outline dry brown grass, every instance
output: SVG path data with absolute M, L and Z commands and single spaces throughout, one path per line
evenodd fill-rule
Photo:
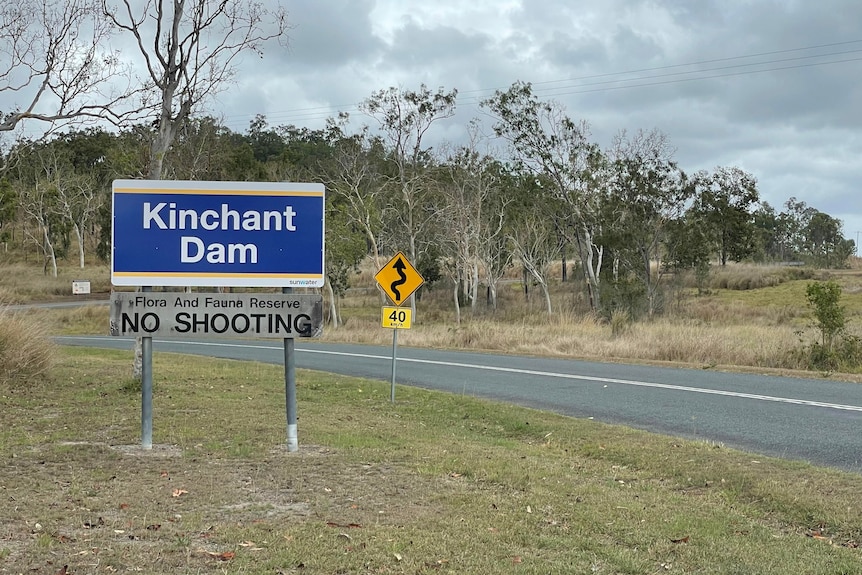
M 399 334 L 399 343 L 408 346 L 484 350 L 602 360 L 669 362 L 708 367 L 714 366 L 789 369 L 803 369 L 797 350 L 809 337 L 811 318 L 804 297 L 805 287 L 817 273 L 809 270 L 776 266 L 730 265 L 715 271 L 714 282 L 735 288 L 714 288 L 709 295 L 698 296 L 688 280 L 675 278 L 678 286 L 664 314 L 650 320 L 624 321 L 619 313 L 608 321 L 591 314 L 577 284 L 552 282 L 553 313 L 549 316 L 544 310 L 536 289 L 532 289 L 530 302 L 526 299 L 521 282 L 510 280 L 500 285 L 498 310 L 490 310 L 483 301 L 473 309 L 463 305 L 461 325 L 456 325 L 451 286 L 442 282 L 424 294 L 418 304 L 414 327 Z M 372 273 L 364 271 L 358 278 L 366 283 L 357 283 L 341 304 L 346 325 L 336 329 L 326 329 L 324 338 L 329 341 L 385 345 L 392 340 L 391 331 L 380 327 L 380 306 L 385 304 L 373 284 Z M 862 284 L 858 274 L 848 271 L 836 276 L 848 286 Z M 845 299 L 854 307 L 853 298 L 862 298 L 860 294 L 847 293 Z
M 53 365 L 55 354 L 55 347 L 47 336 L 47 331 L 42 323 L 34 320 L 26 315 L 13 313 L 4 308 L 0 308 L 0 382 L 23 381 L 41 376 Z
M 88 280 L 93 294 L 106 294 L 110 292 L 110 268 L 104 264 L 88 266 L 84 270 L 67 264 L 58 268 L 58 278 L 43 274 L 40 266 L 26 263 L 4 264 L 0 270 L 0 302 L 8 304 L 18 304 L 36 301 L 50 301 L 72 296 L 72 282 L 76 280 Z
M 797 351 L 803 343 L 812 341 L 811 318 L 804 294 L 810 279 L 798 279 L 818 274 L 809 270 L 776 266 L 731 265 L 714 271 L 713 282 L 750 289 L 711 288 L 707 295 L 698 295 L 689 278 L 671 278 L 676 286 L 665 304 L 665 313 L 650 320 L 625 320 L 619 313 L 608 321 L 592 315 L 578 282 L 559 283 L 559 268 L 551 284 L 554 312 L 548 316 L 537 288 L 531 286 L 529 300 L 525 297 L 523 284 L 512 275 L 499 285 L 497 310 L 489 308 L 482 292 L 475 308 L 463 304 L 461 325 L 456 325 L 451 284 L 444 280 L 422 294 L 412 328 L 399 333 L 399 343 L 406 346 L 469 349 L 602 360 L 672 362 L 703 366 L 730 366 L 764 368 L 802 369 Z M 386 345 L 392 342 L 392 332 L 380 326 L 381 307 L 387 305 L 374 281 L 375 266 L 369 259 L 351 279 L 352 286 L 340 304 L 345 326 L 323 330 L 326 341 Z M 57 299 L 69 293 L 72 279 L 91 279 L 93 292 L 110 289 L 107 267 L 90 268 L 82 276 L 76 268 L 63 269 L 58 280 L 44 277 L 36 267 L 16 264 L 8 266 L 0 277 L 0 295 L 7 302 Z M 55 332 L 67 334 L 104 333 L 107 312 L 105 308 L 42 312 L 52 321 Z M 862 308 L 862 273 L 858 270 L 842 270 L 829 276 L 847 287 L 841 301 L 848 306 L 851 332 L 856 333 Z
M 484 319 L 465 321 L 459 327 L 436 324 L 420 324 L 399 334 L 399 344 L 407 346 L 482 350 L 603 360 L 611 359 L 694 364 L 702 366 L 733 365 L 757 367 L 798 369 L 801 365 L 787 352 L 798 346 L 798 334 L 789 327 L 777 328 L 769 325 L 731 326 L 715 326 L 703 322 L 667 318 L 633 324 L 615 334 L 611 324 L 589 316 L 572 317 L 561 315 L 538 321 L 522 321 L 518 323 L 505 323 Z M 391 331 L 380 328 L 379 321 L 351 321 L 346 328 L 325 330 L 324 340 L 351 343 L 366 343 L 383 345 L 391 341 Z

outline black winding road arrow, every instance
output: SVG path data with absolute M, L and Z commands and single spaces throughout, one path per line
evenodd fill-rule
M 407 277 L 404 271 L 406 267 L 406 265 L 402 259 L 398 257 L 398 260 L 393 264 L 393 268 L 398 272 L 400 279 L 393 281 L 390 286 L 391 290 L 396 297 L 396 303 L 401 301 L 402 299 L 398 286 L 404 285 L 407 281 Z

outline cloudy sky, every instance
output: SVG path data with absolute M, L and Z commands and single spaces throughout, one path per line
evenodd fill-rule
M 676 158 L 686 171 L 735 165 L 756 175 L 762 197 L 780 211 L 791 195 L 843 221 L 845 236 L 855 240 L 862 229 L 862 33 L 862 4 L 856 0 L 529 0 L 294 0 L 286 3 L 292 25 L 288 50 L 268 50 L 261 61 L 245 63 L 236 89 L 222 95 L 218 104 L 226 126 L 244 132 L 256 112 L 265 114 L 270 125 L 322 126 L 325 118 L 347 110 L 357 122 L 374 123 L 357 112 L 357 104 L 377 90 L 391 86 L 413 89 L 424 83 L 432 88 L 459 89 L 457 116 L 438 128 L 432 138 L 459 140 L 469 119 L 484 116 L 477 102 L 516 81 L 532 82 L 536 95 L 563 103 L 570 118 L 589 122 L 595 142 L 607 147 L 617 131 L 659 128 L 677 149 Z

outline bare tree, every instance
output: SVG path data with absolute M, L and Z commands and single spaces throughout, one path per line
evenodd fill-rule
M 139 89 L 143 103 L 137 113 L 154 112 L 156 117 L 150 148 L 148 179 L 161 179 L 165 157 L 182 126 L 194 111 L 233 81 L 241 55 L 249 52 L 262 56 L 264 43 L 270 40 L 284 41 L 287 28 L 286 13 L 279 4 L 244 0 L 147 0 L 142 3 L 132 0 L 111 1 L 102 0 L 103 13 L 120 34 L 131 37 L 138 49 L 139 63 L 145 74 Z M 132 376 L 141 379 L 141 347 L 139 338 L 136 342 Z
M 327 188 L 342 198 L 346 209 L 345 214 L 351 223 L 361 229 L 371 250 L 376 270 L 381 267 L 379 234 L 382 228 L 383 194 L 383 183 L 380 175 L 373 164 L 373 158 L 375 143 L 365 127 L 358 135 L 346 136 L 343 132 L 343 124 L 331 120 L 328 127 L 329 136 L 334 148 L 333 162 L 325 175 Z
M 47 131 L 66 121 L 84 118 L 100 118 L 115 119 L 119 103 L 129 97 L 131 91 L 122 85 L 121 64 L 116 54 L 105 50 L 112 29 L 103 18 L 100 0 L 14 0 L 0 3 L 0 94 L 15 99 L 12 110 L 7 110 L 0 121 L 0 132 L 14 130 L 23 120 L 36 120 L 52 124 Z
M 164 158 L 182 125 L 205 101 L 226 88 L 233 81 L 241 54 L 249 52 L 262 56 L 264 43 L 272 39 L 284 41 L 287 28 L 286 14 L 283 8 L 274 3 L 243 0 L 148 0 L 140 7 L 140 2 L 124 0 L 118 3 L 102 0 L 103 11 L 116 30 L 134 40 L 145 76 L 139 89 L 145 103 L 138 111 L 154 111 L 156 116 L 148 178 L 157 180 L 161 177 Z
M 408 258 L 417 266 L 421 250 L 420 240 L 439 215 L 428 199 L 433 190 L 431 172 L 435 162 L 432 150 L 426 147 L 423 141 L 428 131 L 435 122 L 453 116 L 455 109 L 457 90 L 446 92 L 441 87 L 434 93 L 423 83 L 418 91 L 406 90 L 393 87 L 377 91 L 360 105 L 360 110 L 378 120 L 385 144 L 391 147 L 389 157 L 392 164 L 392 174 L 389 178 L 389 187 L 392 194 L 386 216 L 390 218 L 401 237 L 397 238 L 398 242 L 406 246 Z M 410 298 L 411 309 L 415 310 L 416 298 Z
M 455 283 L 455 294 L 456 318 L 460 318 L 459 292 L 465 294 L 473 311 L 477 306 L 480 271 L 484 272 L 489 291 L 489 299 L 496 305 L 496 285 L 500 277 L 500 266 L 494 264 L 509 251 L 503 249 L 495 254 L 489 251 L 495 248 L 503 248 L 500 240 L 504 238 L 503 228 L 506 206 L 510 201 L 502 191 L 498 164 L 490 154 L 478 151 L 483 140 L 478 122 L 474 121 L 468 125 L 469 142 L 449 153 L 446 164 L 447 177 L 440 180 L 445 204 L 446 225 L 443 234 L 451 255 L 449 259 L 453 268 L 446 272 Z

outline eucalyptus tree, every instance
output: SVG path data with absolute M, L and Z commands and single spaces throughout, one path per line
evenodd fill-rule
M 434 191 L 433 172 L 435 161 L 433 151 L 426 144 L 425 140 L 431 127 L 439 121 L 451 117 L 455 111 L 457 90 L 446 91 L 440 87 L 435 93 L 423 83 L 417 91 L 392 87 L 375 92 L 360 104 L 361 111 L 377 120 L 391 169 L 386 175 L 391 195 L 387 217 L 398 229 L 400 236 L 398 241 L 404 246 L 411 261 L 418 262 L 422 248 L 420 244 L 425 233 L 438 214 L 431 200 Z
M 40 249 L 44 257 L 44 271 L 57 278 L 57 258 L 65 253 L 69 245 L 69 226 L 68 219 L 64 217 L 61 198 L 67 187 L 73 187 L 77 184 L 69 177 L 71 168 L 66 159 L 57 154 L 57 148 L 48 143 L 23 142 L 15 166 L 10 172 L 10 179 L 18 197 L 20 207 L 25 219 L 23 229 L 25 238 Z
M 143 104 L 131 112 L 138 118 L 155 116 L 147 175 L 149 179 L 160 179 L 164 160 L 180 129 L 192 115 L 232 82 L 237 72 L 241 56 L 247 53 L 262 56 L 264 44 L 271 40 L 284 42 L 287 29 L 286 13 L 278 3 L 243 0 L 102 0 L 103 13 L 112 28 L 117 34 L 130 40 L 135 49 L 123 53 L 124 57 L 136 55 L 130 62 L 143 71 L 143 77 L 135 89 Z
M 665 259 L 670 267 L 676 272 L 689 270 L 694 272 L 699 293 L 705 289 L 710 270 L 710 264 L 713 253 L 713 245 L 709 233 L 700 213 L 690 208 L 682 217 L 668 222 L 665 237 Z
M 328 194 L 335 194 L 341 198 L 340 205 L 344 216 L 350 223 L 362 232 L 372 256 L 375 269 L 380 269 L 382 265 L 380 250 L 380 236 L 383 225 L 382 215 L 385 208 L 383 179 L 378 169 L 379 161 L 383 154 L 383 148 L 379 139 L 371 137 L 367 127 L 361 129 L 358 133 L 349 135 L 344 132 L 346 117 L 342 117 L 341 121 L 332 119 L 328 122 L 327 130 L 333 156 L 332 160 L 324 171 L 323 178 Z
M 343 195 L 329 193 L 326 197 L 325 215 L 326 221 L 325 264 L 326 281 L 324 286 L 329 302 L 329 320 L 331 327 L 336 328 L 342 324 L 339 302 L 344 296 L 350 284 L 350 272 L 357 272 L 359 264 L 367 253 L 365 238 L 361 230 L 354 225 L 345 204 L 346 199 Z
M 494 126 L 495 133 L 509 142 L 518 165 L 546 183 L 541 190 L 550 202 L 561 207 L 559 212 L 547 214 L 544 226 L 559 230 L 576 250 L 586 282 L 591 308 L 596 311 L 601 309 L 602 303 L 600 285 L 601 271 L 604 260 L 604 248 L 599 242 L 602 226 L 600 215 L 601 189 L 605 182 L 600 173 L 602 166 L 602 155 L 598 146 L 589 141 L 589 129 L 586 122 L 575 122 L 568 117 L 560 103 L 540 101 L 533 93 L 530 83 L 515 82 L 507 91 L 499 91 L 481 104 L 494 114 L 497 120 Z
M 805 239 L 805 254 L 815 266 L 827 268 L 835 268 L 844 266 L 849 256 L 853 254 L 855 247 L 854 241 L 843 238 L 841 221 L 823 212 L 816 211 L 809 220 L 803 232 Z
M 178 131 L 169 156 L 165 160 L 163 167 L 163 175 L 166 179 L 189 180 L 208 180 L 213 181 L 239 179 L 236 173 L 244 170 L 236 170 L 238 151 L 242 148 L 241 136 L 232 132 L 212 116 L 188 117 Z
M 788 239 L 788 243 L 797 256 L 805 252 L 807 239 L 805 231 L 817 210 L 795 197 L 790 197 L 784 204 L 784 209 L 781 213 L 781 217 L 786 223 Z
M 647 313 L 650 317 L 661 308 L 661 285 L 663 274 L 667 270 L 665 252 L 672 239 L 666 232 L 669 223 L 680 218 L 688 208 L 694 191 L 687 183 L 685 175 L 673 159 L 674 152 L 665 134 L 655 129 L 650 131 L 639 131 L 630 136 L 625 132 L 618 133 L 609 154 L 610 175 L 604 212 L 606 216 L 602 239 L 610 249 L 613 263 L 614 281 L 619 281 L 619 268 L 633 277 L 645 296 Z
M 440 236 L 448 249 L 448 264 L 446 274 L 452 279 L 456 318 L 460 323 L 460 295 L 465 296 L 472 310 L 476 310 L 481 272 L 496 303 L 496 285 L 499 280 L 498 254 L 488 253 L 493 246 L 501 247 L 499 239 L 503 238 L 505 207 L 510 200 L 503 195 L 500 164 L 488 151 L 482 149 L 483 141 L 478 123 L 474 121 L 468 126 L 468 142 L 450 151 L 443 163 L 439 183 L 446 210 Z
M 541 177 L 536 178 L 530 172 L 516 172 L 511 181 L 512 185 L 508 190 L 511 200 L 506 209 L 506 236 L 511 248 L 513 260 L 521 264 L 524 274 L 524 284 L 525 296 L 529 302 L 529 285 L 531 281 L 540 287 L 546 312 L 550 315 L 553 309 L 549 286 L 550 265 L 559 258 L 562 251 L 564 239 L 553 226 L 548 225 L 549 220 L 561 207 L 562 200 L 553 196 L 549 196 L 544 188 L 554 184 Z
M 4 242 L 4 248 L 8 249 L 8 243 L 12 236 L 11 232 L 7 229 L 9 223 L 14 223 L 18 209 L 18 194 L 6 176 L 0 179 L 0 241 Z
M 139 119 L 155 114 L 147 177 L 156 180 L 161 178 L 165 157 L 181 128 L 194 111 L 227 87 L 236 74 L 241 56 L 246 53 L 262 56 L 264 44 L 270 40 L 284 41 L 287 28 L 286 13 L 279 4 L 248 0 L 102 0 L 103 14 L 116 32 L 131 41 L 137 50 L 134 64 L 143 71 L 143 77 L 135 89 L 143 104 L 130 112 Z M 141 344 L 136 338 L 133 377 L 141 379 Z
M 278 180 L 319 181 L 324 183 L 327 189 L 325 204 L 326 235 L 325 248 L 325 282 L 323 287 L 329 303 L 329 323 L 336 329 L 341 323 L 339 303 L 349 286 L 352 272 L 358 271 L 358 265 L 368 252 L 366 241 L 370 229 L 373 235 L 379 230 L 371 228 L 366 229 L 359 225 L 356 201 L 366 192 L 373 194 L 367 187 L 373 183 L 373 173 L 366 170 L 368 166 L 362 137 L 347 136 L 329 121 L 322 131 L 283 125 L 267 137 L 257 136 L 258 148 L 265 143 L 268 156 L 266 168 L 270 174 L 279 174 Z M 283 143 L 279 146 L 271 136 L 274 132 Z
M 696 187 L 694 209 L 699 212 L 699 216 L 706 227 L 721 265 L 725 266 L 728 260 L 741 261 L 753 254 L 755 250 L 755 232 L 753 211 L 759 200 L 759 194 L 754 176 L 737 167 L 718 167 L 712 174 L 702 171 L 694 175 L 694 183 Z

